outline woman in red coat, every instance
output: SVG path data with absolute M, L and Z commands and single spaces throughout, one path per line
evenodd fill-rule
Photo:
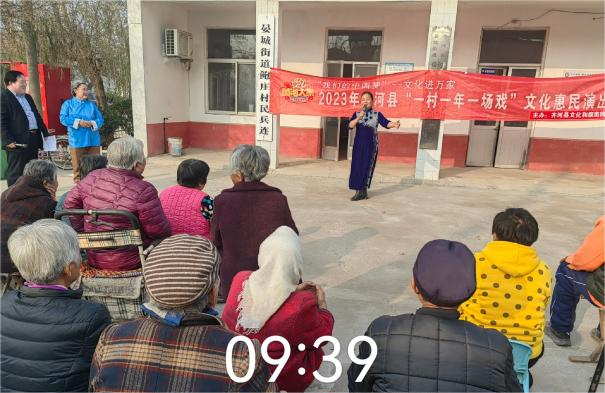
M 269 337 L 274 335 L 284 337 L 290 345 L 291 355 L 276 381 L 280 390 L 291 392 L 302 392 L 314 381 L 313 372 L 319 369 L 323 356 L 323 349 L 312 346 L 318 337 L 331 335 L 334 323 L 333 315 L 328 311 L 323 290 L 316 284 L 309 282 L 299 284 L 302 276 L 302 252 L 299 238 L 293 230 L 286 226 L 281 226 L 260 244 L 258 259 L 259 269 L 255 271 L 241 271 L 234 277 L 223 313 L 222 318 L 227 327 L 238 333 L 262 342 Z M 274 342 L 269 345 L 269 353 L 272 358 L 277 359 L 283 356 L 283 346 L 278 342 Z M 305 369 L 304 375 L 300 376 L 297 370 L 301 367 Z M 304 344 L 305 350 L 299 350 L 299 344 Z M 273 372 L 277 366 L 270 366 Z

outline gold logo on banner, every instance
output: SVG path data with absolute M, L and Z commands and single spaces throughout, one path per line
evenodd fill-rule
M 313 99 L 314 95 L 314 89 L 307 87 L 307 81 L 303 78 L 294 78 L 290 83 L 286 83 L 281 92 L 281 96 L 288 97 L 289 101 L 293 103 L 305 103 Z

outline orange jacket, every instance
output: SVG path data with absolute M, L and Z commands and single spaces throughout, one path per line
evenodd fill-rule
M 605 220 L 605 216 L 601 216 L 596 223 L 593 229 L 586 237 L 582 245 L 575 252 L 566 258 L 570 268 L 574 270 L 589 271 L 594 271 L 604 263 L 605 255 L 604 257 Z

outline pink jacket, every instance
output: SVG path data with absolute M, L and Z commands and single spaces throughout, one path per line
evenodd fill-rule
M 202 216 L 201 209 L 202 201 L 208 194 L 200 190 L 179 185 L 175 185 L 163 190 L 160 194 L 160 199 L 162 206 L 164 212 L 171 225 L 173 234 L 179 234 L 200 235 L 211 240 L 210 235 L 210 224 L 208 220 Z
M 146 247 L 154 240 L 158 240 L 171 236 L 170 224 L 165 216 L 161 206 L 157 191 L 153 185 L 143 180 L 142 176 L 135 171 L 115 168 L 106 168 L 93 171 L 82 180 L 69 192 L 64 204 L 64 209 L 116 209 L 129 211 L 136 215 L 140 221 L 142 237 Z M 88 251 L 88 264 L 99 269 L 116 270 L 131 270 L 140 267 L 140 258 L 136 246 L 111 250 Z M 89 223 L 88 219 L 84 223 L 82 217 L 71 217 L 70 219 L 75 230 L 79 232 L 85 232 L 111 230 L 107 227 L 96 227 Z M 100 220 L 113 224 L 118 229 L 131 227 L 129 221 L 123 217 L 109 216 L 101 216 Z

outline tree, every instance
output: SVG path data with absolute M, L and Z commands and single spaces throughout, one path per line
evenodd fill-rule
M 27 69 L 29 84 L 29 92 L 38 108 L 42 110 L 42 100 L 40 97 L 40 77 L 38 74 L 38 41 L 36 31 L 34 28 L 35 23 L 34 8 L 32 0 L 12 1 L 14 0 L 2 0 L 0 3 L 0 16 L 2 28 L 8 30 L 15 30 L 14 24 L 20 25 L 22 34 L 21 35 L 25 42 L 25 54 L 27 65 Z
M 115 110 L 110 110 L 109 105 L 127 102 L 130 96 L 130 71 L 128 41 L 127 7 L 125 0 L 65 0 L 57 1 L 35 0 L 0 0 L 0 27 L 4 39 L 0 42 L 1 60 L 26 61 L 30 67 L 40 62 L 55 67 L 69 67 L 72 71 L 72 79 L 88 82 L 92 85 L 97 103 L 106 118 L 106 123 L 128 127 L 131 122 L 119 120 L 108 121 L 107 117 L 116 114 Z M 103 135 L 103 141 L 111 141 L 114 127 L 102 127 L 101 132 L 112 135 Z M 30 43 L 36 46 L 39 62 L 28 56 Z M 30 87 L 40 85 L 32 80 L 30 70 Z M 120 104 L 122 110 L 132 111 L 130 107 Z M 28 12 L 21 12 L 24 5 L 29 5 Z M 108 103 L 108 94 L 113 98 Z M 125 131 L 132 133 L 132 128 Z

